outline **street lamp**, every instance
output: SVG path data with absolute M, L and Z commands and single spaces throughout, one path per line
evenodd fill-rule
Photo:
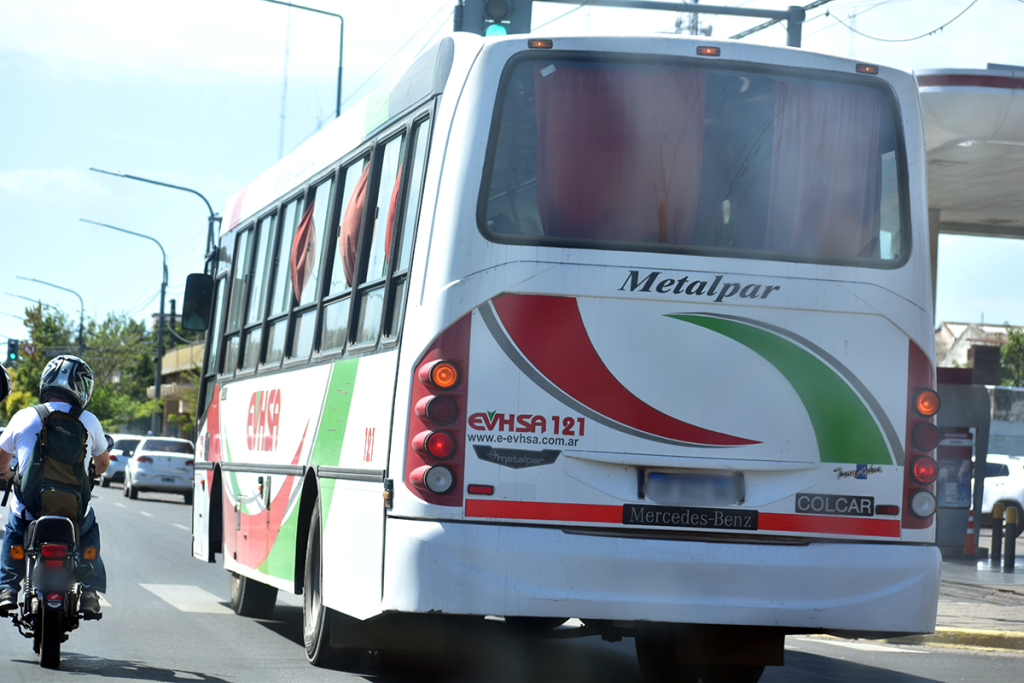
M 202 199 L 209 210 L 208 225 L 208 233 L 206 255 L 206 264 L 208 269 L 213 258 L 215 239 L 215 226 L 219 226 L 222 220 L 220 216 L 215 213 L 206 197 L 196 190 L 186 187 L 128 174 L 118 171 L 110 171 L 90 166 L 89 170 L 105 174 L 143 182 L 191 193 Z M 119 228 L 112 229 L 121 230 Z
M 33 298 L 6 292 L 5 293 L 6 295 L 18 298 L 20 298 L 33 303 L 40 307 L 45 306 L 56 310 L 60 310 L 59 308 L 50 304 L 43 303 L 41 300 L 31 299 Z
M 342 72 L 344 29 L 344 18 L 338 14 L 314 8 L 294 4 L 280 0 L 262 0 L 262 1 L 302 10 L 335 17 L 340 21 L 339 53 L 337 82 L 336 93 L 336 118 L 340 117 L 340 113 L 342 90 Z
M 21 276 L 15 276 L 19 279 L 34 282 L 72 293 L 79 299 L 80 305 L 80 321 L 78 339 L 78 357 L 81 358 L 84 352 L 84 304 L 81 296 L 75 291 L 65 287 L 33 278 L 29 278 Z
M 166 253 L 161 243 L 151 236 L 99 222 L 79 217 L 80 221 L 147 239 L 157 244 L 161 251 L 163 262 L 162 279 L 160 291 L 160 301 L 157 330 L 157 346 L 155 368 L 154 399 L 160 399 L 162 377 L 163 334 L 164 320 L 164 310 L 166 290 L 168 282 L 168 273 Z M 156 411 L 153 411 L 151 419 L 151 430 L 154 435 L 162 433 Z

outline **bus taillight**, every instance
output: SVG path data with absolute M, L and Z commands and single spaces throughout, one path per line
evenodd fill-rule
M 467 315 L 443 332 L 428 348 L 418 362 L 414 372 L 416 380 L 412 382 L 405 468 L 405 480 L 408 490 L 424 501 L 438 505 L 461 507 L 463 500 L 467 393 L 466 370 L 468 366 L 471 316 Z
M 902 526 L 908 529 L 925 529 L 933 524 L 937 505 L 935 494 L 935 483 L 937 476 L 937 462 L 927 454 L 935 449 L 939 442 L 939 432 L 934 423 L 940 404 L 939 397 L 934 388 L 934 370 L 925 353 L 912 340 L 909 344 L 907 407 L 904 471 L 904 490 Z

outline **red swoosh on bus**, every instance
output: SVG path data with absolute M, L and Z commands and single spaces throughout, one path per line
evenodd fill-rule
M 612 375 L 594 348 L 583 321 L 575 298 L 505 294 L 493 300 L 494 307 L 505 329 L 529 362 L 558 388 L 577 401 L 604 416 L 629 427 L 651 434 L 691 444 L 726 446 L 752 445 L 760 442 L 717 432 L 678 420 L 655 409 L 633 394 Z
M 296 476 L 286 476 L 284 483 L 273 497 L 269 510 L 252 515 L 242 515 L 240 526 L 246 540 L 247 550 L 244 564 L 254 568 L 258 567 L 265 561 L 275 541 L 288 508 L 288 503 Z M 308 421 L 295 454 L 290 464 L 297 465 L 301 456 L 304 440 L 308 430 Z M 269 520 L 263 517 L 264 513 L 269 513 Z

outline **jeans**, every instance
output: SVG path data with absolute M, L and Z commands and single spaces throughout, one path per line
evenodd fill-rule
M 25 573 L 25 560 L 13 560 L 10 551 L 12 546 L 23 546 L 24 536 L 27 532 L 30 522 L 8 511 L 0 561 L 0 590 L 8 589 L 16 593 L 20 591 L 20 585 Z M 106 592 L 106 573 L 100 554 L 100 534 L 94 511 L 90 509 L 80 529 L 79 563 L 92 566 L 93 572 L 82 584 L 84 588 L 101 592 Z M 96 561 L 83 560 L 81 553 L 85 547 L 95 547 L 97 552 Z

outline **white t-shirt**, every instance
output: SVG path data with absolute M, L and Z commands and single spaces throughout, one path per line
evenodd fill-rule
M 19 472 L 23 469 L 26 462 L 31 458 L 42 423 L 35 408 L 30 407 L 21 410 L 13 416 L 0 437 L 0 449 L 13 454 Z M 88 470 L 92 457 L 104 453 L 107 449 L 106 437 L 99 421 L 92 412 L 84 411 L 78 417 L 87 431 L 87 459 L 85 465 Z M 20 517 L 28 519 L 32 518 L 18 498 L 12 494 L 10 499 L 12 503 L 11 513 Z M 44 404 L 52 411 L 70 412 L 71 406 L 68 402 L 50 401 Z

